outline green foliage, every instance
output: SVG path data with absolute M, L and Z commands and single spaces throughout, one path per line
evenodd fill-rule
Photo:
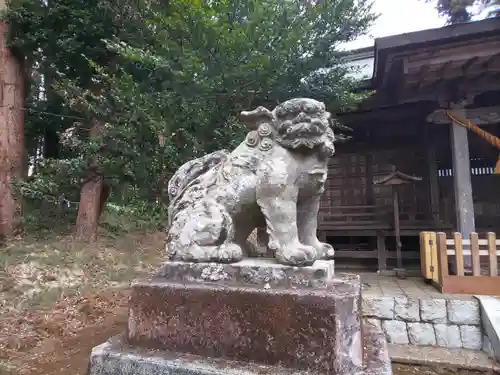
M 164 203 L 164 185 L 176 168 L 186 160 L 217 149 L 233 147 L 242 140 L 246 130 L 236 119 L 240 111 L 262 105 L 273 107 L 277 103 L 293 96 L 309 96 L 325 101 L 331 112 L 347 109 L 362 98 L 352 90 L 357 83 L 347 77 L 339 46 L 365 33 L 375 18 L 369 0 L 290 0 L 286 1 L 266 0 L 133 0 L 11 0 L 9 12 L 5 16 L 11 27 L 9 42 L 16 53 L 24 58 L 31 84 L 27 100 L 28 112 L 26 130 L 31 157 L 42 143 L 47 148 L 48 134 L 57 134 L 57 158 L 37 166 L 35 176 L 24 183 L 22 192 L 27 199 L 36 200 L 43 196 L 78 201 L 77 191 L 81 182 L 88 178 L 89 171 L 102 174 L 112 190 L 112 202 L 122 205 L 126 202 L 148 212 Z M 163 217 L 162 209 L 156 209 L 158 218 Z
M 65 232 L 69 230 L 69 225 L 73 223 L 77 212 L 79 196 L 79 185 L 74 176 L 78 176 L 78 163 L 75 163 L 75 159 L 46 159 L 38 164 L 38 172 L 24 181 L 17 181 L 15 186 L 23 200 L 23 206 L 22 225 L 25 231 L 34 232 L 54 231 L 61 232 Z
M 343 1 L 323 2 L 295 1 L 280 2 L 270 1 L 215 1 L 211 2 L 171 1 L 168 6 L 141 16 L 148 27 L 142 34 L 151 44 L 138 46 L 123 40 L 108 40 L 108 46 L 128 61 L 134 63 L 136 71 L 145 72 L 138 90 L 157 90 L 160 106 L 156 111 L 164 123 L 163 134 L 175 148 L 177 159 L 173 166 L 191 157 L 223 147 L 240 140 L 244 130 L 231 119 L 240 111 L 264 104 L 270 106 L 293 96 L 310 96 L 326 101 L 330 109 L 335 111 L 346 107 L 359 100 L 351 90 L 356 83 L 345 77 L 347 70 L 341 63 L 341 55 L 338 51 L 339 44 L 353 39 L 365 30 L 373 19 L 368 1 Z
M 496 17 L 500 16 L 500 0 L 428 0 L 424 0 L 428 2 L 436 3 L 436 7 L 440 15 L 446 17 L 448 23 L 453 24 L 467 22 L 471 21 L 473 16 L 486 10 L 486 17 Z

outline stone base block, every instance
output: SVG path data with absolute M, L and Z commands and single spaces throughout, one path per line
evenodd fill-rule
M 301 288 L 312 288 L 323 287 L 334 278 L 334 260 L 318 260 L 312 266 L 304 267 L 295 267 L 278 264 L 274 259 L 258 258 L 249 258 L 236 263 L 227 264 L 213 263 L 171 262 L 166 262 L 160 267 L 155 276 L 166 280 L 187 283 L 201 283 L 208 282 L 235 286 L 247 285 L 267 287 Z
M 120 338 L 115 337 L 93 349 L 90 360 L 89 375 L 260 375 L 264 374 L 281 375 L 305 375 L 310 373 L 273 366 L 261 365 L 245 362 L 230 361 L 218 358 L 206 358 L 185 353 L 176 353 L 159 350 L 151 350 L 129 346 L 123 343 Z
M 121 337 L 115 337 L 94 348 L 91 355 L 89 370 L 89 375 L 260 375 L 264 374 L 281 375 L 325 375 L 321 372 L 298 370 L 277 366 L 273 366 L 244 362 L 233 361 L 217 358 L 205 358 L 189 354 L 174 353 L 162 350 L 155 350 L 132 347 L 124 343 Z M 379 327 L 368 324 L 364 328 L 365 336 L 364 367 L 355 373 L 337 373 L 341 375 L 392 375 L 391 365 L 384 336 Z
M 363 345 L 364 349 L 363 368 L 362 375 L 392 375 L 392 371 L 391 360 L 389 354 L 388 347 L 384 332 L 379 325 L 365 320 L 363 323 Z
M 270 264 L 261 264 L 257 266 L 193 264 L 186 263 L 170 264 L 163 267 L 159 277 L 134 283 L 132 290 L 127 338 L 127 344 L 137 348 L 160 349 L 168 348 L 175 352 L 236 361 L 241 361 L 325 374 L 356 374 L 362 369 L 363 353 L 360 308 L 360 281 L 358 276 L 349 276 L 334 278 L 328 265 L 299 268 Z M 207 275 L 204 282 L 202 275 Z

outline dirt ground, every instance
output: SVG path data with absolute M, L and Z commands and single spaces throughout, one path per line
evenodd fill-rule
M 38 348 L 29 352 L 24 356 L 19 357 L 21 361 L 25 361 L 20 372 L 16 372 L 17 374 L 42 375 L 87 375 L 87 371 L 88 361 L 91 349 L 95 346 L 102 343 L 110 337 L 123 331 L 126 319 L 126 309 L 120 309 L 118 314 L 109 316 L 99 324 L 89 326 L 84 328 L 74 336 L 66 338 L 58 342 L 48 339 Z M 395 364 L 393 366 L 394 375 L 479 375 L 479 372 L 449 370 L 441 368 L 433 368 Z
M 92 348 L 114 335 L 124 331 L 127 315 L 128 287 L 130 281 L 153 270 L 161 259 L 164 238 L 162 233 L 146 233 L 104 238 L 90 246 L 77 244 L 71 237 L 32 241 L 21 239 L 0 252 L 0 375 L 86 375 L 89 356 Z M 477 375 L 477 372 L 455 371 L 394 364 L 394 375 L 446 375 L 450 374 L 467 375 Z
M 56 342 L 53 340 L 48 339 L 38 348 L 27 353 L 19 358 L 23 363 L 21 372 L 15 373 L 30 375 L 87 375 L 87 369 L 90 352 L 94 346 L 102 343 L 110 337 L 123 331 L 125 326 L 126 318 L 126 309 L 119 309 L 118 314 L 112 314 L 104 319 L 101 323 L 89 326 L 84 328 L 75 335 Z M 478 375 L 482 374 L 478 372 L 464 370 L 460 371 L 442 368 L 434 368 L 397 364 L 393 364 L 393 371 L 394 375 Z
M 0 373 L 2 375 L 6 374 L 33 375 L 87 375 L 89 355 L 93 347 L 102 343 L 112 336 L 123 332 L 126 323 L 127 311 L 123 306 L 107 312 L 99 323 L 86 326 L 73 335 L 61 338 L 49 338 L 42 341 L 35 348 L 17 355 L 15 361 L 17 365 L 15 371 Z M 393 364 L 393 375 L 480 375 L 480 372 L 462 370 L 458 371 L 444 368 L 434 368 L 397 364 Z
M 43 340 L 38 346 L 26 352 L 20 353 L 12 358 L 15 367 L 4 374 L 35 375 L 87 375 L 88 362 L 90 353 L 93 347 L 100 344 L 105 341 L 110 337 L 124 331 L 127 310 L 122 308 L 112 314 L 102 319 L 101 323 L 89 325 L 73 335 L 61 338 L 51 338 Z
M 101 235 L 98 241 L 90 245 L 77 243 L 71 236 L 44 238 L 20 238 L 10 242 L 8 246 L 0 249 L 0 374 L 33 375 L 55 374 L 74 375 L 85 374 L 89 354 L 92 347 L 104 341 L 112 335 L 123 330 L 126 319 L 129 283 L 134 279 L 146 275 L 157 266 L 162 256 L 164 244 L 164 233 L 143 233 L 107 234 Z

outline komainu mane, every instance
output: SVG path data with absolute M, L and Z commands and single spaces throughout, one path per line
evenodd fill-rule
M 251 232 L 256 230 L 259 243 L 266 244 L 279 263 L 295 265 L 311 265 L 315 260 L 333 256 L 333 249 L 330 245 L 319 241 L 316 234 L 319 203 L 327 175 L 327 160 L 334 152 L 334 134 L 329 125 L 330 113 L 326 111 L 324 104 L 313 99 L 295 98 L 280 104 L 272 111 L 262 107 L 241 114 L 241 119 L 251 128 L 245 139 L 232 153 L 222 150 L 191 161 L 181 166 L 169 183 L 168 190 L 170 199 L 168 231 L 166 250 L 169 260 L 228 263 L 239 261 L 245 256 L 253 256 L 248 239 Z

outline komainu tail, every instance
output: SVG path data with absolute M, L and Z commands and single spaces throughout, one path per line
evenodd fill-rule
M 187 162 L 181 166 L 170 180 L 168 184 L 168 190 L 169 200 L 172 201 L 179 197 L 185 189 L 193 180 L 227 159 L 228 153 L 226 150 L 221 150 Z
M 168 185 L 169 207 L 169 222 L 170 224 L 171 216 L 174 214 L 176 203 L 182 196 L 187 187 L 197 178 L 226 160 L 229 154 L 226 150 L 220 150 L 204 156 L 187 162 L 180 167 L 169 181 Z

